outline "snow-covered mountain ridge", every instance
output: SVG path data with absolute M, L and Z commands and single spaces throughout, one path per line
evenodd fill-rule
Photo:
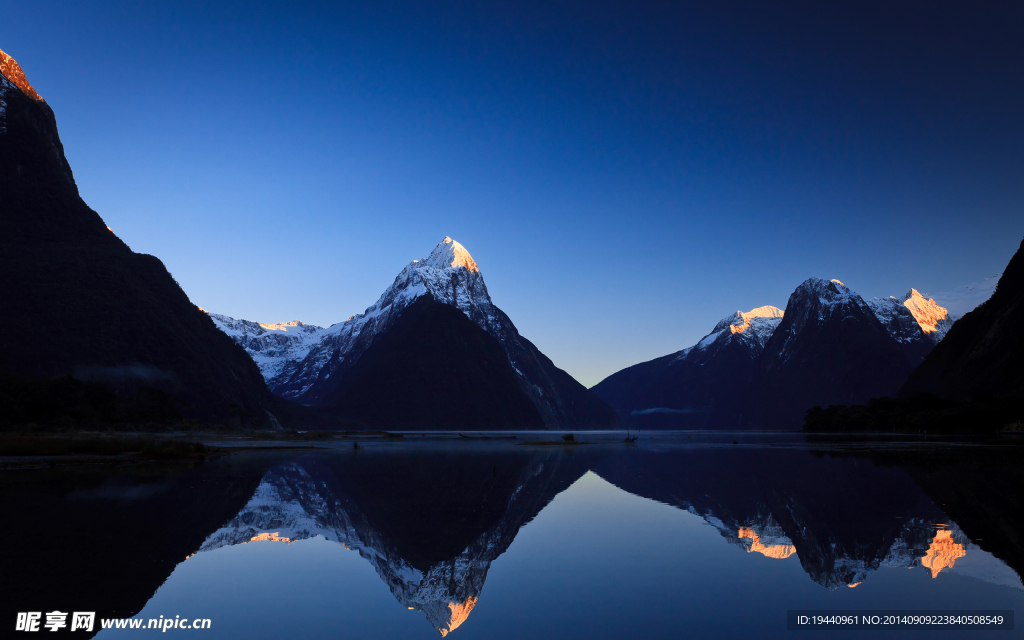
M 289 375 L 294 368 L 295 363 L 304 359 L 312 348 L 319 342 L 325 332 L 324 328 L 297 321 L 275 324 L 260 323 L 244 320 L 239 320 L 219 314 L 208 313 L 216 326 L 246 349 L 259 367 L 264 377 L 268 381 Z
M 819 323 L 833 314 L 843 314 L 846 306 L 853 305 L 874 314 L 898 342 L 907 342 L 926 337 L 934 343 L 940 341 L 953 322 L 947 311 L 932 299 L 925 298 L 915 288 L 901 298 L 892 297 L 867 301 L 837 279 L 810 278 L 799 286 L 794 295 L 816 299 L 814 304 L 804 307 Z M 747 312 L 737 311 L 719 321 L 712 330 L 695 345 L 676 353 L 676 360 L 694 356 L 699 352 L 717 349 L 732 339 L 746 342 L 755 354 L 759 354 L 781 322 L 785 314 L 783 310 L 767 304 Z M 797 326 L 802 327 L 811 317 L 800 319 Z

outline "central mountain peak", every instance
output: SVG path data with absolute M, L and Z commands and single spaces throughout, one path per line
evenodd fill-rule
M 427 259 L 420 261 L 420 264 L 437 268 L 464 268 L 472 272 L 478 272 L 479 270 L 476 263 L 464 246 L 449 237 L 445 237 L 435 248 Z
M 326 329 L 296 323 L 270 325 L 211 315 L 217 324 L 258 360 L 272 392 L 308 405 L 324 406 L 333 415 L 354 424 L 393 428 L 523 428 L 576 429 L 618 426 L 617 414 L 522 337 L 510 319 L 491 300 L 481 272 L 467 249 L 447 236 L 424 259 L 410 261 L 371 307 Z M 450 615 L 468 612 L 466 602 L 460 601 Z

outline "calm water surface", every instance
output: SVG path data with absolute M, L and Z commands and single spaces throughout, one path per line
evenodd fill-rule
M 433 440 L 338 445 L 310 451 L 252 451 L 190 467 L 75 468 L 4 472 L 3 507 L 10 518 L 4 554 L 8 617 L 25 610 L 96 610 L 99 617 L 211 618 L 210 631 L 168 630 L 169 636 L 198 635 L 209 638 L 429 638 L 451 634 L 461 638 L 779 637 L 822 633 L 786 631 L 787 609 L 995 609 L 1024 611 L 1021 532 L 1024 467 L 1016 448 L 936 441 L 808 441 L 799 436 L 656 434 L 637 445 L 603 444 L 570 448 L 517 446 L 511 441 Z M 1022 632 L 959 632 L 941 636 L 1015 637 Z M 107 631 L 97 637 L 153 636 L 154 631 Z M 841 635 L 878 636 L 849 630 Z

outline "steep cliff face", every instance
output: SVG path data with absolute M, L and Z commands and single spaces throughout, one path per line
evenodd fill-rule
M 421 301 L 430 301 L 456 309 L 499 344 L 513 373 L 515 386 L 533 402 L 546 428 L 569 429 L 604 428 L 616 426 L 619 420 L 613 410 L 554 364 L 529 341 L 521 336 L 511 320 L 491 300 L 478 265 L 462 245 L 446 236 L 426 259 L 413 261 L 403 269 L 377 302 L 364 312 L 316 333 L 313 344 L 287 352 L 283 349 L 272 356 L 241 327 L 246 322 L 215 315 L 221 326 L 258 360 L 274 393 L 310 405 L 334 407 L 353 384 L 356 368 L 375 342 L 395 329 L 404 310 Z M 435 401 L 451 405 L 480 401 L 463 394 L 435 396 Z M 361 371 L 376 367 L 364 363 Z M 269 327 L 248 322 L 252 326 Z M 430 366 L 425 362 L 415 366 Z
M 952 400 L 969 400 L 989 395 L 996 396 L 1024 397 L 1024 339 L 1020 328 L 1024 320 L 1024 241 L 1011 259 L 990 298 L 978 307 L 965 315 L 950 328 L 945 338 L 913 373 L 900 391 L 901 397 L 929 393 Z
M 28 377 L 72 376 L 106 384 L 119 393 L 130 393 L 142 387 L 156 387 L 182 400 L 184 415 L 254 425 L 270 419 L 266 410 L 276 402 L 249 356 L 215 327 L 210 319 L 192 304 L 157 257 L 133 253 L 80 198 L 73 174 L 65 158 L 53 112 L 28 83 L 16 62 L 0 53 L 0 183 L 0 297 L 4 306 L 4 331 L 0 333 L 0 372 Z

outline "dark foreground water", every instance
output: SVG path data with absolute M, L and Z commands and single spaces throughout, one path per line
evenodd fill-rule
M 3 637 L 61 637 L 68 632 L 14 633 L 17 611 L 97 611 L 97 618 L 210 618 L 209 630 L 104 630 L 98 637 L 296 638 L 428 638 L 453 634 L 460 638 L 901 637 L 935 633 L 943 637 L 1018 637 L 1024 627 L 1024 463 L 1016 447 L 991 447 L 973 443 L 827 440 L 810 441 L 794 436 L 663 434 L 635 445 L 603 444 L 571 448 L 519 446 L 510 441 L 413 440 L 339 445 L 311 451 L 252 451 L 193 466 L 88 467 L 1 472 L 0 505 L 3 515 Z M 1015 610 L 1017 631 L 786 631 L 787 610 Z

